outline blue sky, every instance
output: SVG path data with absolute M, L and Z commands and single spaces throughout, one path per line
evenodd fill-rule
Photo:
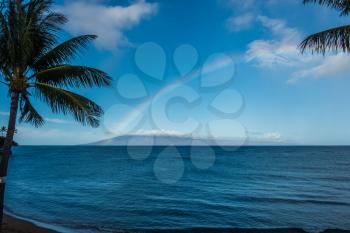
M 248 139 L 248 143 L 289 144 L 350 144 L 350 80 L 348 76 L 350 69 L 350 57 L 345 54 L 330 54 L 325 57 L 308 54 L 301 55 L 297 48 L 298 43 L 307 35 L 334 26 L 347 23 L 348 17 L 340 18 L 336 11 L 313 5 L 304 6 L 301 0 L 261 0 L 159 1 L 133 1 L 89 0 L 65 1 L 56 1 L 55 9 L 67 15 L 70 20 L 62 34 L 62 39 L 82 34 L 96 34 L 100 36 L 84 56 L 73 63 L 96 67 L 109 73 L 114 79 L 113 88 L 82 90 L 77 92 L 89 97 L 102 106 L 106 113 L 100 128 L 94 129 L 81 126 L 68 116 L 53 115 L 46 106 L 37 101 L 33 101 L 47 121 L 44 127 L 36 129 L 26 124 L 18 125 L 17 141 L 22 144 L 81 144 L 111 137 L 121 134 L 190 134 L 203 137 L 226 137 Z M 9 100 L 5 88 L 0 86 L 0 125 L 6 125 Z M 184 70 L 189 72 L 183 75 Z

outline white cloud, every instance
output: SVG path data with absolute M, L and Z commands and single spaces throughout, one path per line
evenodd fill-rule
M 255 9 L 256 4 L 255 0 L 222 0 L 223 5 L 232 9 L 233 13 L 233 15 L 226 20 L 226 25 L 229 30 L 235 32 L 246 30 L 250 28 L 254 22 L 256 17 L 255 16 L 253 12 Z
M 9 116 L 9 112 L 0 112 L 0 116 Z
M 69 124 L 73 123 L 73 122 L 61 119 L 55 118 L 45 118 L 45 121 L 52 123 L 61 124 Z
M 253 14 L 249 13 L 246 13 L 238 16 L 234 16 L 230 17 L 227 21 L 227 27 L 232 31 L 236 32 L 249 29 L 254 21 L 255 20 L 255 16 Z
M 283 41 L 292 41 L 299 40 L 301 37 L 299 32 L 295 29 L 287 26 L 285 21 L 278 19 L 274 19 L 261 15 L 260 14 L 257 18 L 262 24 L 264 27 L 270 29 L 270 30 L 276 37 L 281 39 Z
M 286 26 L 286 24 L 283 20 L 272 19 L 265 16 L 258 16 L 257 18 L 260 23 L 267 29 L 271 32 L 274 38 L 267 40 L 256 40 L 252 42 L 248 45 L 248 49 L 245 55 L 247 62 L 255 62 L 258 66 L 271 68 L 277 65 L 289 66 L 293 66 L 297 63 L 304 59 L 300 54 L 298 48 L 298 44 L 301 40 L 302 36 L 297 30 Z
M 253 41 L 248 46 L 245 56 L 246 62 L 251 62 L 261 68 L 276 69 L 286 67 L 294 68 L 287 83 L 294 83 L 303 78 L 335 77 L 350 73 L 350 66 L 348 65 L 350 61 L 350 56 L 343 53 L 329 55 L 324 57 L 310 54 L 301 54 L 298 46 L 304 37 L 301 32 L 294 28 L 288 27 L 285 21 L 278 19 L 274 19 L 264 16 L 258 16 L 257 18 L 263 27 L 271 32 L 272 38 L 263 40 L 263 39 Z
M 127 30 L 130 29 L 139 24 L 142 20 L 154 15 L 157 11 L 158 6 L 154 3 L 148 3 L 144 0 L 140 0 L 133 3 L 128 6 L 108 5 L 103 4 L 102 1 L 83 1 L 79 0 L 77 1 L 67 1 L 62 5 L 57 7 L 57 10 L 65 14 L 69 19 L 67 26 L 67 31 L 74 35 L 87 34 L 93 34 L 98 35 L 98 39 L 96 41 L 96 45 L 100 48 L 109 50 L 113 50 L 119 47 L 119 46 L 129 44 L 128 40 L 123 33 Z
M 243 10 L 248 10 L 255 5 L 255 0 L 224 0 L 225 5 L 229 6 L 230 7 L 234 10 L 238 10 L 237 9 L 242 11 Z
M 141 129 L 132 134 L 135 135 L 140 135 L 145 136 L 149 135 L 162 136 L 184 136 L 186 135 L 178 131 L 172 130 L 145 130 Z
M 252 145 L 275 145 L 290 144 L 291 142 L 290 140 L 284 137 L 281 133 L 276 131 L 266 132 L 258 132 L 250 131 L 248 132 L 249 138 L 249 144 Z
M 321 63 L 317 65 L 310 68 L 306 68 L 294 73 L 292 78 L 289 81 L 289 83 L 292 83 L 302 78 L 310 77 L 319 78 L 326 77 L 339 76 L 344 74 L 348 74 L 350 71 L 350 56 L 346 54 L 342 53 L 334 55 L 329 55 L 323 58 Z
M 281 133 L 275 131 L 267 132 L 256 132 L 250 131 L 249 134 L 249 141 L 254 144 L 255 143 L 280 143 L 287 142 Z
M 282 135 L 280 133 L 276 132 L 267 132 L 269 133 L 264 133 L 261 138 L 267 140 L 280 141 L 282 139 Z

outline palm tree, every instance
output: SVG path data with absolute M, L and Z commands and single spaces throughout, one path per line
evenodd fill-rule
M 26 122 L 38 127 L 44 125 L 44 119 L 32 104 L 32 97 L 48 104 L 53 113 L 70 114 L 80 123 L 94 127 L 98 127 L 102 110 L 97 104 L 87 98 L 73 92 L 69 88 L 94 87 L 111 86 L 111 78 L 104 72 L 94 68 L 72 65 L 68 64 L 70 60 L 80 54 L 96 36 L 92 35 L 86 35 L 75 37 L 57 45 L 58 33 L 67 20 L 64 15 L 50 10 L 54 0 L 6 0 L 3 8 L 0 13 L 0 82 L 8 87 L 10 99 L 10 112 L 6 137 L 2 150 L 2 156 L 0 166 L 0 223 L 2 223 L 2 217 L 6 175 L 16 123 L 18 114 L 20 122 Z
M 333 51 L 338 52 L 336 51 L 350 52 L 350 25 L 344 25 L 338 27 L 329 29 L 309 36 L 300 44 L 301 51 L 303 52 L 308 49 L 314 52 L 324 54 L 328 51 Z M 350 0 L 303 0 L 304 4 L 311 3 L 315 3 L 320 5 L 329 7 L 340 11 L 340 16 L 345 16 L 349 15 L 350 11 Z
M 4 126 L 3 125 L 0 129 L 0 131 L 2 135 L 3 138 L 4 134 L 5 132 L 6 134 L 7 128 Z

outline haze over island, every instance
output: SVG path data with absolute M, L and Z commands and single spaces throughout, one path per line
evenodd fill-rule
M 251 145 L 249 146 L 267 145 L 291 145 L 293 144 L 281 141 L 278 143 L 274 140 L 266 138 L 257 138 L 253 139 L 245 138 L 224 138 L 206 137 L 202 137 L 190 135 L 177 135 L 155 134 L 131 134 L 129 135 L 122 135 L 86 144 L 84 145 L 99 146 L 170 146 L 168 145 L 175 146 L 244 146 Z

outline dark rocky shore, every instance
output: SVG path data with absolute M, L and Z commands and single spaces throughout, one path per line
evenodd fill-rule
M 51 230 L 40 227 L 28 221 L 26 221 L 19 219 L 6 215 L 4 217 L 4 224 L 2 233 L 58 233 L 55 231 Z
M 296 228 L 292 228 L 270 229 L 240 229 L 236 228 L 226 229 L 222 229 L 198 228 L 198 229 L 176 230 L 158 230 L 142 231 L 137 233 L 308 233 L 308 232 L 301 229 Z M 319 233 L 350 233 L 350 231 L 342 230 L 332 230 L 330 229 Z
M 221 229 L 199 228 L 194 229 L 180 230 L 149 230 L 133 232 L 123 231 L 117 231 L 114 233 L 309 233 L 303 230 L 295 228 L 283 229 L 239 229 L 235 228 L 229 229 Z M 4 221 L 5 223 L 3 229 L 3 233 L 58 233 L 57 231 L 51 230 L 37 226 L 31 222 L 19 219 L 6 215 Z M 330 229 L 319 233 L 350 233 L 350 231 L 344 230 L 332 230 Z

